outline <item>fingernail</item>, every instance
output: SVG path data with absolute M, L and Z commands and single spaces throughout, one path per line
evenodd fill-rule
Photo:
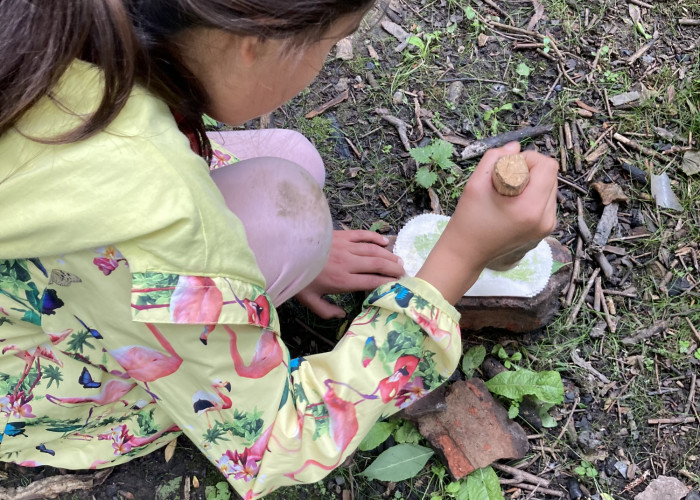
M 404 266 L 404 262 L 402 258 L 399 257 L 398 260 L 398 264 L 403 267 Z
M 383 236 L 382 235 L 382 240 L 384 244 L 388 244 L 389 243 L 389 239 L 387 237 Z

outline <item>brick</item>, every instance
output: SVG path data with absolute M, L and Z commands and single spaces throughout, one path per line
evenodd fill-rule
M 508 297 L 464 297 L 457 302 L 456 307 L 461 314 L 460 325 L 463 329 L 475 331 L 487 328 L 498 328 L 520 333 L 532 331 L 542 327 L 549 323 L 560 307 L 559 297 L 563 289 L 570 281 L 572 266 L 566 265 L 559 269 L 550 279 L 544 290 L 534 297 L 530 298 Z M 547 242 L 551 247 L 555 261 L 567 263 L 572 263 L 571 252 L 556 240 L 552 238 L 547 238 Z
M 416 419 L 421 434 L 428 439 L 433 447 L 445 460 L 452 475 L 456 480 L 463 477 L 475 470 L 489 465 L 498 459 L 518 459 L 524 457 L 528 450 L 527 436 L 520 426 L 508 418 L 507 412 L 492 396 L 481 379 L 474 378 L 467 381 L 457 381 L 445 390 L 445 410 L 424 414 Z M 405 418 L 412 418 L 409 413 Z
M 559 297 L 562 291 L 570 281 L 572 269 L 572 265 L 567 265 L 560 268 L 550 279 L 544 290 L 534 297 L 530 298 L 506 297 L 463 297 L 454 305 L 461 314 L 460 327 L 466 330 L 476 331 L 486 328 L 496 328 L 503 329 L 518 333 L 526 333 L 542 327 L 550 322 L 560 307 Z M 572 256 L 570 250 L 553 238 L 547 238 L 555 260 L 559 262 L 572 263 Z M 390 242 L 388 248 L 392 250 L 396 236 L 388 236 Z

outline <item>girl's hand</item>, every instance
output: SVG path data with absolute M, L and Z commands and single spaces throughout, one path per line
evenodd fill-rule
M 333 234 L 329 257 L 323 269 L 313 282 L 296 295 L 297 300 L 323 319 L 346 317 L 343 309 L 330 303 L 323 298 L 324 294 L 344 293 L 359 291 L 372 290 L 383 284 L 400 278 L 405 275 L 401 259 L 385 248 L 388 242 L 386 238 L 375 232 L 362 230 L 335 230 Z
M 491 178 L 493 168 L 499 157 L 518 153 L 520 149 L 519 143 L 510 143 L 505 146 L 487 151 L 469 180 L 453 215 L 438 243 L 417 275 L 437 287 L 449 302 L 454 304 L 471 286 L 491 260 L 524 247 L 531 247 L 551 232 L 556 225 L 556 199 L 558 162 L 546 156 L 532 151 L 522 152 L 530 171 L 530 182 L 523 192 L 517 197 L 502 196 L 494 189 Z

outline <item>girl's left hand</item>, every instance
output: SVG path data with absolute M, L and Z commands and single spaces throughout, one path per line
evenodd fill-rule
M 337 230 L 333 232 L 330 254 L 323 269 L 313 282 L 296 295 L 297 300 L 323 319 L 338 318 L 345 317 L 346 313 L 342 308 L 330 303 L 323 298 L 323 294 L 330 294 L 372 290 L 385 283 L 399 279 L 405 275 L 401 259 L 385 248 L 389 241 L 385 237 L 375 232 L 363 230 Z

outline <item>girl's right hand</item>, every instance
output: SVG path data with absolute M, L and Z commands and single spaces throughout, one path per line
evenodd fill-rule
M 440 239 L 417 276 L 434 285 L 450 303 L 454 303 L 470 288 L 481 272 L 492 260 L 523 247 L 532 247 L 556 227 L 556 202 L 558 162 L 535 151 L 526 151 L 522 153 L 530 170 L 530 183 L 519 196 L 511 197 L 500 195 L 493 186 L 491 178 L 494 166 L 499 157 L 520 153 L 519 143 L 510 143 L 502 147 L 487 151 L 469 180 L 452 217 Z

